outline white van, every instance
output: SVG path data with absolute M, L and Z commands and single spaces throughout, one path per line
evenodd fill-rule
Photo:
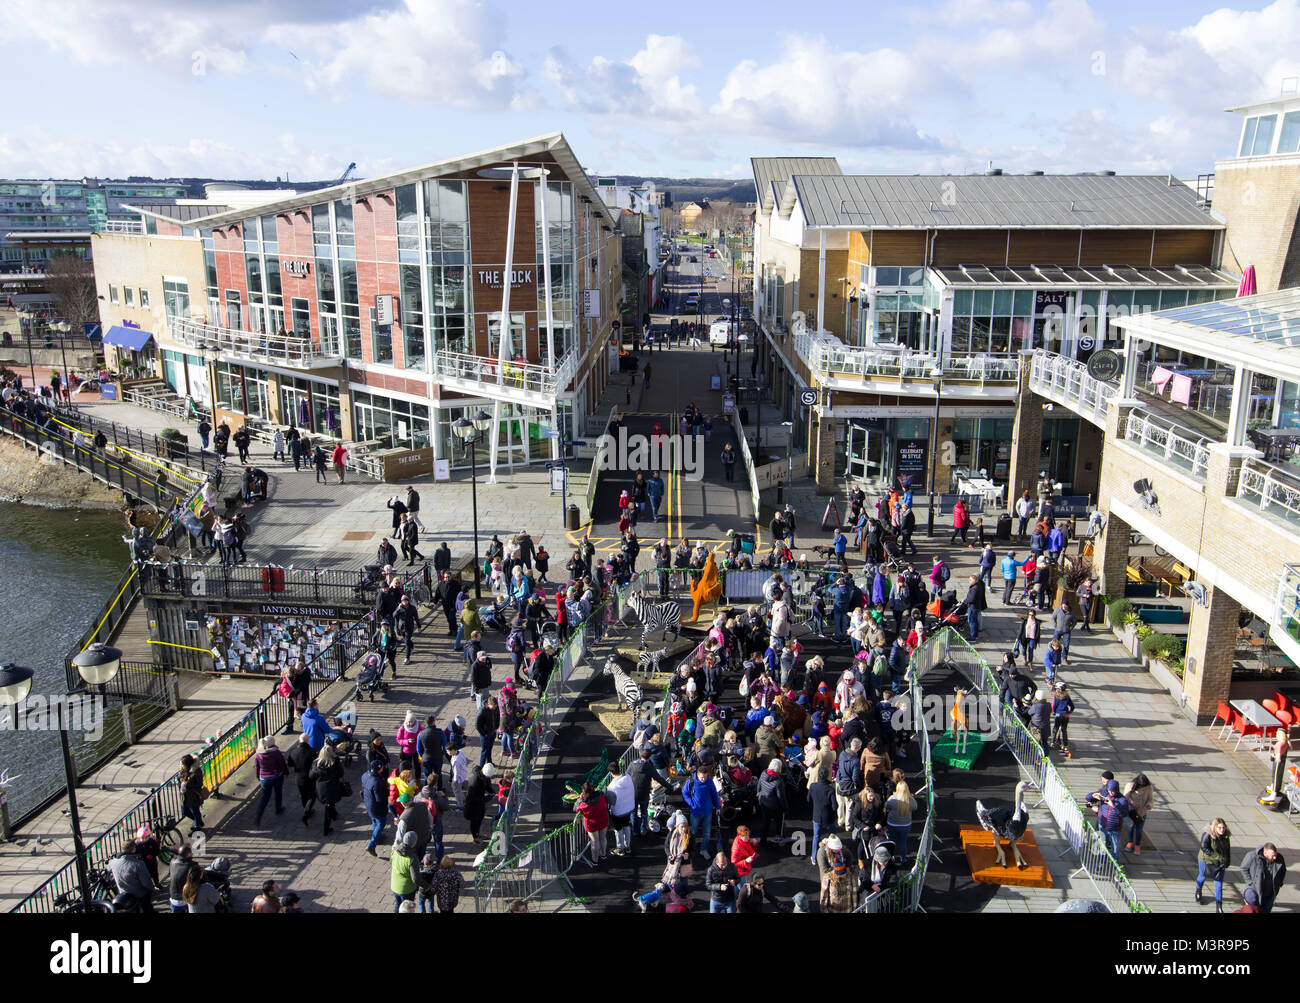
M 710 343 L 714 345 L 727 345 L 736 330 L 736 324 L 725 318 L 713 322 L 710 326 L 709 337 Z M 739 334 L 739 340 L 743 342 L 747 341 L 747 336 L 742 330 Z

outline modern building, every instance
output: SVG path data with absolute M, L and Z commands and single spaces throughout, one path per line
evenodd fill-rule
M 659 194 L 651 181 L 636 185 L 620 185 L 616 178 L 601 178 L 595 182 L 605 204 L 617 215 L 618 231 L 622 238 L 622 257 L 625 285 L 628 294 L 622 323 L 625 330 L 638 329 L 642 316 L 650 311 L 659 294 L 660 260 Z
M 41 266 L 56 249 L 46 241 L 31 239 L 33 235 L 66 234 L 79 235 L 108 231 L 118 224 L 135 221 L 138 217 L 135 206 L 167 204 L 188 194 L 184 184 L 153 181 L 130 181 L 84 178 L 80 180 L 56 179 L 0 180 L 0 270 L 16 270 L 22 266 Z M 75 247 L 80 252 L 87 249 L 84 240 Z
M 378 450 L 388 447 L 420 452 L 423 471 L 437 459 L 468 465 L 450 430 L 452 421 L 485 408 L 495 416 L 485 463 L 490 467 L 554 458 L 595 409 L 618 352 L 611 339 L 623 292 L 617 222 L 561 134 L 556 134 L 339 186 L 181 219 L 154 212 L 156 233 L 123 234 L 138 250 L 95 254 L 106 327 L 130 317 L 111 304 L 112 288 L 149 286 L 158 374 L 223 414 L 297 427 Z
M 1235 156 L 1215 163 L 1213 209 L 1227 221 L 1223 257 L 1225 265 L 1239 272 L 1249 265 L 1255 266 L 1257 289 L 1261 292 L 1300 285 L 1300 166 L 1300 94 L 1293 92 L 1270 100 L 1237 106 L 1227 110 L 1242 117 L 1242 129 Z
M 1114 335 L 1114 317 L 1234 296 L 1239 278 L 1219 268 L 1224 227 L 1189 187 L 1170 177 L 1121 177 L 1109 172 L 1089 175 L 847 176 L 834 158 L 753 158 L 758 204 L 755 232 L 754 303 L 771 358 L 775 399 L 808 443 L 811 473 L 820 491 L 830 491 L 847 474 L 882 486 L 906 480 L 917 492 L 927 490 L 931 466 L 939 493 L 954 491 L 961 473 L 983 471 L 1012 498 L 1047 473 L 1070 494 L 1096 494 L 1099 476 L 1100 431 L 1072 414 L 1026 415 L 1023 370 L 1033 349 L 1051 346 L 1063 359 L 1082 361 Z M 804 388 L 816 394 L 814 413 L 794 403 Z

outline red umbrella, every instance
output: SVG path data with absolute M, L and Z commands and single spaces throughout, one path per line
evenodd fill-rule
M 1238 291 L 1238 297 L 1256 295 L 1256 277 L 1254 265 L 1248 265 L 1244 270 Z

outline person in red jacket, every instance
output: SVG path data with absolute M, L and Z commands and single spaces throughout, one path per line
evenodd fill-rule
M 953 514 L 953 532 L 950 538 L 950 544 L 954 543 L 959 534 L 963 542 L 970 546 L 967 536 L 970 523 L 970 517 L 965 501 L 959 498 L 954 505 Z
M 567 642 L 569 635 L 569 624 L 566 603 L 567 595 L 565 589 L 558 589 L 555 594 L 556 610 L 555 621 L 560 642 Z
M 745 884 L 749 879 L 757 854 L 757 849 L 751 839 L 750 829 L 744 825 L 739 825 L 731 849 L 731 860 L 737 871 L 739 884 Z
M 607 837 L 609 822 L 608 806 L 604 794 L 595 790 L 592 784 L 584 783 L 583 790 L 575 805 L 575 812 L 582 816 L 584 828 L 588 835 L 591 853 L 591 866 L 595 867 L 606 853 Z
M 342 443 L 337 443 L 332 452 L 332 460 L 339 483 L 344 483 L 345 471 L 345 462 L 349 452 L 343 447 Z

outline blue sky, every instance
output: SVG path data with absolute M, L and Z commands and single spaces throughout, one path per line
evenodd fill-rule
M 982 171 L 989 162 L 1008 170 L 1114 170 L 1195 175 L 1233 150 L 1240 122 L 1223 107 L 1277 94 L 1283 78 L 1300 75 L 1300 0 L 1226 7 L 1201 2 L 1086 0 L 948 0 L 912 5 L 827 2 L 663 3 L 380 0 L 370 5 L 342 0 L 7 0 L 0 12 L 0 57 L 14 86 L 0 132 L 0 176 L 117 175 L 331 178 L 355 159 L 363 177 L 561 129 L 587 168 L 605 173 L 747 177 L 753 155 L 836 155 L 848 172 Z

